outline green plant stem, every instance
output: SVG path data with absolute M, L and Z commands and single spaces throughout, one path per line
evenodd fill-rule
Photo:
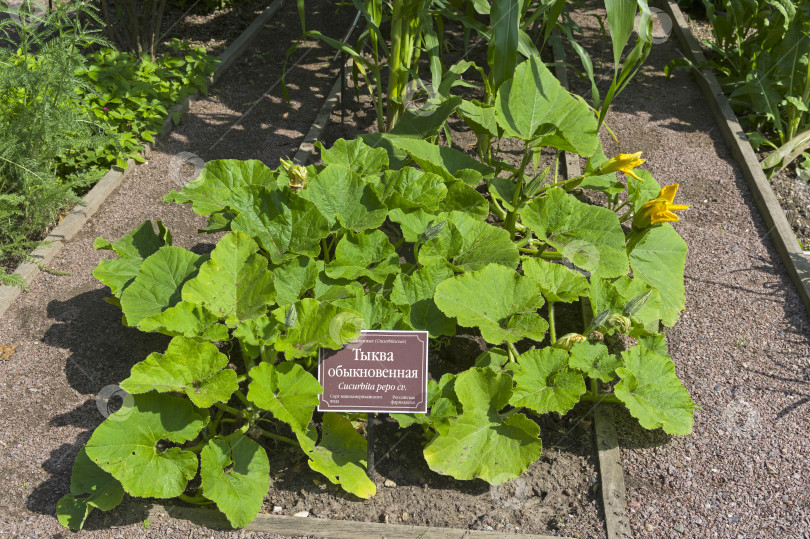
M 617 213 L 619 213 L 617 212 L 626 206 L 627 206 L 631 203 L 629 202 L 631 201 L 627 200 L 617 207 L 612 210 Z
M 300 445 L 296 440 L 269 432 L 259 427 L 254 427 L 258 429 L 262 436 L 263 436 L 292 445 L 296 447 Z
M 522 191 L 524 184 L 524 173 L 526 168 L 531 161 L 531 152 L 527 144 L 525 148 L 520 167 L 515 172 L 512 177 L 517 179 L 515 190 L 512 197 L 511 204 L 513 208 L 506 216 L 504 227 L 510 234 L 511 239 L 515 240 L 515 234 L 517 214 L 523 200 L 522 195 Z
M 548 260 L 560 260 L 563 258 L 562 253 L 553 251 L 544 251 L 539 254 L 540 258 Z
M 203 496 L 195 496 L 193 497 L 183 493 L 182 493 L 177 497 L 183 501 L 197 505 L 209 505 L 215 503 L 208 499 Z
M 549 330 L 550 339 L 552 344 L 556 343 L 555 319 L 554 314 L 554 301 L 548 301 Z
M 329 263 L 330 261 L 329 249 L 326 238 L 322 238 L 321 242 L 323 257 L 325 263 Z
M 235 416 L 240 417 L 242 416 L 241 412 L 235 408 L 231 407 L 226 404 L 217 402 L 219 403 L 215 403 L 215 406 L 221 410 Z
M 523 253 L 534 254 L 538 254 L 540 251 L 536 249 L 527 248 L 523 247 L 518 247 L 518 251 Z
M 246 406 L 252 406 L 252 404 L 242 392 L 242 391 L 238 390 L 234 392 L 234 395 Z
M 216 415 L 213 421 L 209 422 L 208 426 L 208 430 L 211 437 L 215 436 L 217 434 L 217 430 L 225 412 L 222 410 L 218 410 Z
M 569 179 L 555 182 L 551 184 L 544 186 L 541 192 L 550 188 L 574 182 L 583 180 L 585 177 L 585 175 L 581 175 L 574 178 Z
M 520 354 L 519 353 L 512 342 L 507 342 L 508 354 L 510 363 L 511 362 L 516 362 Z

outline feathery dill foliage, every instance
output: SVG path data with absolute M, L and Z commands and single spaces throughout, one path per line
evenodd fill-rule
M 38 13 L 31 2 L 27 0 L 19 7 L 0 0 L 0 283 L 21 285 L 20 280 L 9 275 L 3 268 L 28 255 L 42 231 L 54 222 L 54 215 L 78 201 L 74 191 L 88 181 L 80 177 L 59 178 L 56 173 L 58 157 L 73 147 L 85 147 L 105 142 L 110 138 L 103 127 L 95 123 L 88 109 L 80 105 L 80 89 L 85 95 L 92 90 L 75 73 L 86 65 L 81 50 L 96 45 L 107 45 L 106 40 L 90 25 L 101 26 L 95 8 L 80 0 L 58 2 L 51 13 Z

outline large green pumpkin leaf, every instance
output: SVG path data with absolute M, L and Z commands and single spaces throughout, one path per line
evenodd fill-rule
M 87 456 L 86 451 L 83 447 L 79 452 L 74 463 L 72 473 L 70 485 L 70 492 L 58 501 L 56 511 L 60 524 L 74 531 L 80 530 L 91 512 L 94 508 L 104 511 L 108 511 L 120 504 L 123 499 L 124 491 L 119 482 L 111 475 L 102 469 Z
M 252 186 L 266 186 L 271 189 L 275 184 L 274 173 L 265 164 L 258 160 L 244 160 L 226 159 L 207 162 L 198 178 L 186 184 L 180 192 L 172 191 L 164 197 L 164 202 L 174 202 L 180 204 L 191 202 L 195 213 L 206 216 L 228 209 L 237 209 L 245 207 L 249 203 L 251 196 L 248 189 Z
M 261 347 L 269 346 L 275 343 L 278 337 L 280 324 L 278 320 L 272 318 L 265 314 L 257 318 L 248 320 L 241 321 L 233 331 L 233 337 L 237 339 L 245 352 L 251 357 L 255 358 L 260 356 L 261 352 Z
M 232 221 L 230 225 L 232 230 L 242 232 L 256 240 L 269 255 L 274 264 L 278 264 L 299 254 L 316 257 L 320 252 L 320 241 L 329 235 L 329 225 L 326 219 L 311 202 L 297 196 L 290 194 L 288 190 L 271 190 L 264 188 L 249 190 L 251 197 L 249 202 Z
M 147 221 L 115 242 L 111 242 L 100 237 L 94 241 L 94 249 L 101 250 L 112 250 L 120 257 L 116 259 L 102 259 L 93 271 L 93 276 L 105 285 L 109 286 L 114 296 L 120 298 L 124 289 L 136 276 L 143 261 L 165 245 L 171 245 L 172 240 L 171 235 L 161 222 L 157 222 L 159 233 L 155 233 L 151 221 Z
M 134 396 L 133 406 L 123 408 L 110 416 L 96 429 L 86 446 L 86 451 L 90 459 L 120 482 L 125 491 L 133 496 L 163 498 L 172 498 L 180 495 L 197 472 L 198 460 L 195 453 L 176 447 L 160 450 L 158 443 L 164 441 L 182 443 L 194 439 L 207 424 L 209 419 L 208 412 L 196 409 L 188 400 L 158 393 L 149 393 Z
M 569 366 L 573 368 L 581 371 L 590 378 L 597 379 L 607 383 L 612 381 L 616 375 L 615 371 L 622 363 L 619 357 L 609 353 L 608 349 L 603 343 L 580 342 L 573 345 L 570 351 Z
M 504 82 L 497 92 L 495 107 L 497 111 L 496 120 L 503 129 L 506 135 L 528 140 L 540 137 L 539 145 L 554 147 L 564 151 L 570 151 L 586 157 L 592 155 L 599 147 L 599 141 L 597 137 L 597 123 L 587 104 L 571 95 L 545 66 L 539 57 L 533 56 L 519 65 L 515 70 L 514 77 Z
M 602 277 L 616 277 L 627 274 L 629 268 L 625 244 L 625 237 L 616 214 L 608 209 L 581 202 L 560 188 L 551 188 L 546 196 L 535 199 L 519 211 L 522 223 L 536 233 L 539 239 L 546 242 L 560 252 L 576 266 Z
M 358 232 L 368 229 L 374 229 L 379 227 L 385 219 L 387 210 L 370 184 L 366 183 L 358 174 L 345 167 L 337 165 L 330 165 L 320 172 L 317 177 L 310 181 L 308 187 L 299 192 L 299 196 L 313 203 L 333 228 L 337 225 Z
M 325 272 L 327 276 L 336 279 L 346 279 L 355 280 L 362 277 L 366 277 L 375 282 L 384 283 L 388 275 L 399 272 L 399 258 L 385 233 L 380 230 L 375 230 L 370 232 L 362 232 L 357 234 L 347 233 L 338 243 L 333 261 L 325 266 Z
M 319 402 L 318 396 L 324 391 L 314 376 L 305 370 L 300 365 L 290 362 L 284 362 L 276 366 L 263 362 L 251 370 L 249 374 L 252 380 L 249 385 L 247 398 L 257 406 L 272 413 L 278 419 L 286 423 L 296 432 L 305 433 L 312 418 L 313 411 Z
M 669 223 L 665 223 L 650 228 L 629 242 L 627 247 L 634 276 L 658 290 L 661 297 L 660 313 L 662 322 L 669 327 L 673 326 L 685 308 L 684 270 L 687 252 L 687 244 Z
M 155 253 L 146 258 L 139 268 L 137 275 L 130 285 L 126 287 L 119 300 L 128 326 L 136 326 L 141 320 L 158 314 L 166 309 L 175 305 L 181 300 L 181 289 L 186 282 L 195 276 L 205 259 L 180 247 L 163 246 Z
M 296 309 L 295 324 L 280 337 L 276 343 L 276 347 L 279 352 L 283 352 L 288 360 L 313 355 L 321 348 L 337 349 L 356 338 L 359 334 L 362 319 L 357 312 L 329 303 L 322 302 L 309 298 L 304 298 L 299 302 L 287 307 L 274 311 L 277 320 L 283 324 L 288 317 L 288 309 Z
M 268 305 L 273 303 L 275 292 L 273 285 L 274 276 L 267 268 L 267 260 L 257 253 L 258 246 L 252 238 L 240 232 L 232 232 L 222 238 L 212 252 L 208 261 L 201 266 L 199 273 L 195 278 L 187 282 L 182 291 L 183 300 L 205 306 L 233 329 L 239 321 L 258 317 L 265 313 Z
M 223 512 L 234 528 L 241 528 L 250 523 L 259 512 L 269 487 L 269 461 L 265 450 L 256 442 L 242 434 L 234 434 L 224 438 L 213 438 L 200 452 L 200 474 L 202 490 L 205 496 L 216 503 L 219 510 Z
M 475 219 L 461 212 L 455 211 L 447 214 L 448 225 L 443 228 L 437 237 L 425 243 L 419 251 L 419 261 L 423 266 L 432 262 L 447 261 L 458 271 L 475 271 L 494 263 L 514 269 L 518 266 L 520 260 L 518 251 L 508 232 L 503 229 Z
M 445 180 L 452 181 L 458 178 L 462 179 L 469 185 L 476 185 L 482 177 L 491 175 L 495 170 L 477 160 L 453 148 L 436 145 L 424 140 L 412 138 L 393 136 L 388 136 L 392 143 L 409 154 L 422 170 L 442 176 Z M 470 174 L 465 171 L 472 171 L 478 174 Z
M 315 260 L 309 257 L 299 256 L 271 269 L 275 277 L 274 286 L 277 294 L 276 301 L 279 305 L 288 305 L 297 301 L 302 297 L 304 293 L 314 287 L 318 273 L 318 269 Z
M 499 131 L 496 119 L 496 110 L 494 106 L 485 104 L 474 100 L 470 101 L 464 100 L 460 105 L 458 109 L 458 113 L 469 127 L 479 136 L 486 135 L 495 138 L 499 136 Z
M 580 398 L 586 391 L 585 383 L 582 374 L 570 368 L 567 351 L 547 347 L 542 349 L 531 350 L 518 357 L 517 364 L 507 365 L 514 373 L 515 388 L 510 401 L 513 406 L 529 408 L 539 414 L 554 412 L 565 414 L 579 402 Z
M 393 208 L 389 213 L 388 218 L 399 225 L 406 242 L 413 243 L 420 241 L 419 236 L 433 225 L 441 221 L 447 221 L 431 213 L 426 212 L 420 208 L 414 210 L 404 211 L 399 208 Z
M 530 338 L 538 341 L 542 340 L 548 325 L 536 312 L 544 302 L 537 283 L 529 278 L 521 276 L 515 271 L 500 265 L 492 264 L 479 271 L 466 273 L 443 281 L 437 285 L 434 299 L 438 307 L 449 317 L 456 317 L 460 325 L 467 327 L 478 327 L 484 339 L 491 344 L 500 344 L 504 342 L 515 342 L 525 338 Z
M 176 392 L 185 394 L 198 408 L 208 408 L 218 402 L 227 402 L 238 387 L 236 372 L 227 368 L 228 358 L 218 350 L 216 346 L 207 342 L 199 342 L 183 337 L 175 337 L 170 343 L 165 353 L 152 353 L 145 359 L 132 367 L 130 376 L 120 383 L 121 388 L 132 394 L 139 394 L 155 391 L 162 393 Z
M 540 431 L 539 426 L 522 414 L 515 414 L 504 419 L 497 412 L 509 402 L 512 391 L 512 380 L 507 373 L 496 373 L 490 369 L 473 368 L 458 375 L 453 386 L 464 413 L 449 421 L 448 428 L 436 436 L 424 449 L 424 456 L 430 468 L 434 471 L 463 480 L 481 478 L 492 484 L 500 484 L 520 476 L 523 471 L 541 455 L 542 443 L 538 438 Z
M 314 426 L 310 427 L 306 434 L 296 433 L 300 445 L 309 458 L 309 466 L 329 479 L 332 483 L 340 485 L 343 489 L 361 498 L 370 498 L 376 494 L 376 486 L 368 477 L 366 473 L 367 441 L 353 427 L 351 422 L 339 413 L 324 413 L 321 441 L 317 443 L 317 431 Z
M 464 213 L 468 216 L 476 218 L 481 221 L 485 220 L 489 214 L 489 202 L 477 191 L 460 180 L 446 182 L 447 189 L 447 193 L 444 199 L 439 203 L 438 208 L 441 212 L 454 212 L 456 211 Z
M 362 320 L 362 329 L 392 329 L 392 323 L 396 318 L 398 311 L 394 305 L 381 294 L 374 292 L 367 292 L 362 294 L 332 301 L 336 305 L 357 312 L 360 316 Z
M 391 302 L 407 310 L 409 323 L 415 330 L 426 330 L 430 332 L 430 336 L 435 338 L 441 335 L 455 335 L 456 322 L 444 314 L 436 305 L 433 299 L 436 287 L 440 283 L 454 275 L 453 271 L 442 261 L 430 263 L 410 275 L 401 274 L 396 277 L 391 294 Z
M 180 302 L 156 315 L 142 319 L 138 324 L 138 329 L 148 332 L 158 332 L 170 336 L 176 336 L 181 335 L 188 338 L 198 338 L 212 342 L 219 342 L 229 340 L 228 328 L 219 322 L 219 317 L 203 306 L 185 301 Z
M 444 179 L 439 175 L 418 170 L 412 167 L 406 167 L 397 171 L 386 171 L 383 177 L 375 187 L 380 197 L 390 209 L 397 208 L 404 210 L 410 210 L 420 208 L 430 211 L 437 211 L 440 202 L 448 194 Z
M 562 265 L 535 258 L 524 257 L 522 263 L 524 274 L 537 282 L 543 294 L 547 301 L 569 303 L 578 300 L 580 296 L 588 295 L 589 285 L 588 280 L 581 274 Z
M 350 169 L 361 176 L 375 175 L 389 166 L 388 155 L 385 149 L 377 147 L 371 148 L 358 138 L 353 140 L 337 139 L 329 149 L 325 149 L 319 141 L 315 144 L 321 149 L 321 159 L 327 165 L 340 165 Z
M 364 294 L 365 290 L 362 284 L 355 280 L 343 279 L 335 279 L 327 276 L 324 270 L 325 265 L 323 261 L 318 260 L 315 265 L 319 270 L 313 290 L 314 298 L 320 301 L 332 301 L 356 296 Z
M 614 388 L 614 395 L 626 405 L 631 415 L 639 420 L 640 425 L 647 429 L 655 429 L 661 427 L 666 433 L 684 435 L 691 433 L 693 424 L 693 411 L 695 404 L 677 376 L 672 358 L 654 352 L 643 346 L 636 346 L 622 353 L 623 365 L 615 371 L 621 379 Z

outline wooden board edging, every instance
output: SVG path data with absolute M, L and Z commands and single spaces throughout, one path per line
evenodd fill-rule
M 565 537 L 531 534 L 507 533 L 500 531 L 486 531 L 399 524 L 392 524 L 291 516 L 260 513 L 252 522 L 242 529 L 246 531 L 272 533 L 289 536 L 306 536 L 333 539 L 457 539 L 461 538 L 500 539 L 570 539 Z M 146 518 L 155 521 L 162 519 L 186 520 L 211 529 L 232 529 L 225 517 L 218 511 L 213 509 L 186 507 L 167 505 L 153 505 L 133 504 L 126 510 L 139 520 Z
M 799 293 L 806 310 L 810 315 L 810 265 L 789 222 L 770 185 L 750 144 L 746 135 L 712 71 L 706 68 L 700 69 L 696 67 L 692 70 L 696 80 L 712 110 L 727 145 L 742 171 L 758 209 L 773 240 L 774 245 Z M 672 0 L 666 0 L 662 5 L 673 21 L 673 30 L 687 58 L 696 66 L 707 62 L 700 46 L 692 34 L 684 17 L 676 2 Z
M 30 253 L 31 261 L 22 262 L 12 273 L 21 277 L 24 281 L 29 282 L 38 275 L 42 267 L 46 267 L 61 250 L 65 243 L 72 239 L 95 213 L 101 205 L 120 185 L 134 167 L 135 161 L 129 158 L 126 170 L 110 169 L 76 206 L 66 215 L 42 242 L 43 244 Z M 282 7 L 284 0 L 275 0 L 223 53 L 214 73 L 209 79 L 209 87 L 214 84 L 244 51 L 271 17 Z M 200 96 L 198 92 L 186 97 L 183 102 L 174 105 L 168 109 L 169 114 L 164 123 L 158 137 L 167 137 L 176 125 L 172 118 L 172 112 L 187 112 L 191 102 Z M 0 319 L 22 293 L 22 289 L 16 286 L 0 285 Z M 143 156 L 147 157 L 153 149 L 151 144 L 144 144 Z
M 349 77 L 350 69 L 353 65 L 351 57 L 345 62 L 345 69 L 341 69 L 326 99 L 322 105 L 314 121 L 301 144 L 293 159 L 293 163 L 305 166 L 315 153 L 315 142 L 317 142 L 323 129 L 327 126 L 332 112 L 339 101 L 344 97 L 340 95 L 345 79 Z

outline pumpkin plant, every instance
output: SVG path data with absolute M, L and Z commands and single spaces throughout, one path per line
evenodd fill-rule
M 166 350 L 137 363 L 121 386 L 134 400 L 100 424 L 76 458 L 70 492 L 57 505 L 59 520 L 71 529 L 81 528 L 92 509 L 110 510 L 126 494 L 216 505 L 234 527 L 246 526 L 259 511 L 270 483 L 266 443 L 298 447 L 311 468 L 360 499 L 375 495 L 376 487 L 366 474 L 367 442 L 357 415 L 315 411 L 322 388 L 314 374 L 319 348 L 337 349 L 356 338 L 360 329 L 427 330 L 433 338 L 453 336 L 463 328 L 479 332 L 489 346 L 471 368 L 429 381 L 428 414 L 391 414 L 402 428 L 421 428 L 425 438 L 424 457 L 431 470 L 463 480 L 480 478 L 497 485 L 517 477 L 541 455 L 540 427 L 529 414 L 566 413 L 584 399 L 624 405 L 643 427 L 682 435 L 691 432 L 693 403 L 676 374 L 660 327 L 674 325 L 684 307 L 683 270 L 687 246 L 667 221 L 676 220 L 673 189 L 661 189 L 636 156 L 604 157 L 596 137 L 596 119 L 580 101 L 563 91 L 540 63 L 529 59 L 499 91 L 492 118 L 497 128 L 526 143 L 521 166 L 485 164 L 453 148 L 437 146 L 415 137 L 375 135 L 322 148 L 322 165 L 305 167 L 284 163 L 273 171 L 259 161 L 210 161 L 197 179 L 164 200 L 187 205 L 209 220 L 202 232 L 221 235 L 210 254 L 199 255 L 173 244 L 170 231 L 148 221 L 116 242 L 98 238 L 95 248 L 115 251 L 117 258 L 102 260 L 93 273 L 110 291 L 128 326 L 173 337 Z M 528 163 L 540 145 L 576 152 L 589 160 L 583 177 L 558 181 L 547 172 L 529 176 Z M 553 306 L 588 298 L 595 317 L 589 327 L 557 327 Z M 584 203 L 572 191 L 602 189 L 616 202 L 609 208 Z M 609 344 L 616 333 L 636 341 L 621 353 Z M 375 369 L 349 369 L 362 383 L 376 376 Z M 627 172 L 627 184 L 616 180 L 618 169 Z M 487 197 L 473 187 L 487 186 Z

